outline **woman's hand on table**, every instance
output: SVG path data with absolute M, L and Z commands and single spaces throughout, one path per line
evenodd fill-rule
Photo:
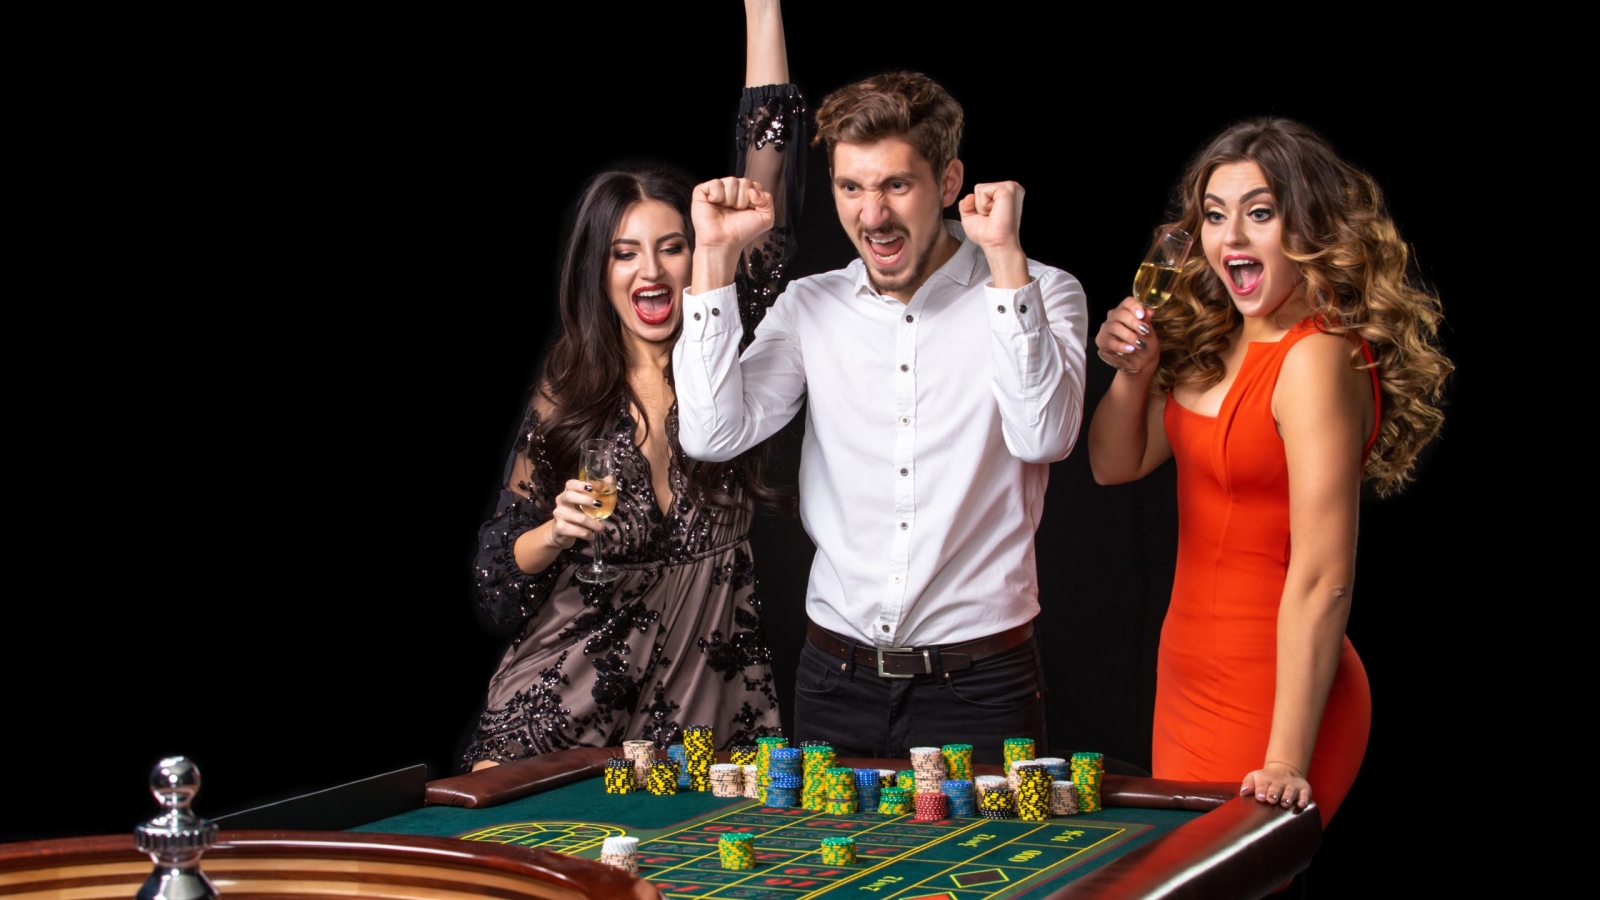
M 1293 767 L 1280 763 L 1267 762 L 1263 767 L 1248 774 L 1244 777 L 1240 792 L 1241 796 L 1253 796 L 1259 802 L 1300 810 L 1306 808 L 1312 800 L 1311 787 L 1303 775 Z

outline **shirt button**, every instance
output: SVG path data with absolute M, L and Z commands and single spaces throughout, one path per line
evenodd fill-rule
M 908 324 L 913 322 L 913 316 L 909 314 L 905 316 L 905 320 Z
M 1020 304 L 1019 307 L 1019 313 L 1025 314 L 1028 310 L 1027 304 Z
M 903 363 L 900 367 L 901 372 L 909 372 L 909 365 Z
M 702 318 L 700 312 L 695 312 L 693 315 L 694 320 L 698 321 Z
M 893 576 L 892 581 L 897 584 L 901 582 L 901 576 L 897 574 Z
M 1004 305 L 997 305 L 997 312 L 1002 314 L 1006 311 Z
M 904 522 L 901 522 L 900 525 L 901 530 L 908 530 L 908 523 Z
M 901 476 L 908 476 L 909 472 L 908 468 L 900 468 L 899 472 Z
M 713 316 L 720 316 L 720 308 L 712 308 L 711 312 Z
M 890 626 L 886 625 L 881 625 L 882 631 L 886 633 L 890 631 Z
M 909 418 L 902 417 L 900 423 L 904 426 L 909 424 Z

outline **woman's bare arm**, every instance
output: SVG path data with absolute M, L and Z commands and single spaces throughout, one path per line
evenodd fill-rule
M 1110 311 L 1095 340 L 1097 350 L 1105 354 L 1122 353 L 1120 369 L 1096 408 L 1089 429 L 1090 468 L 1098 484 L 1119 484 L 1140 479 L 1172 456 L 1163 425 L 1165 396 L 1150 393 L 1160 351 L 1156 334 L 1148 325 L 1149 313 L 1132 296 Z
M 785 84 L 790 82 L 780 0 L 744 0 L 747 33 L 746 50 L 745 87 L 755 87 L 772 84 Z
M 1313 799 L 1307 777 L 1321 719 L 1336 672 L 1351 604 L 1363 446 L 1371 430 L 1373 404 L 1370 375 L 1350 366 L 1350 345 L 1344 337 L 1319 334 L 1302 339 L 1286 356 L 1273 397 L 1274 414 L 1284 443 L 1289 476 L 1291 556 L 1279 609 L 1275 693 L 1271 730 L 1262 768 L 1245 775 L 1240 791 L 1263 802 L 1304 807 Z

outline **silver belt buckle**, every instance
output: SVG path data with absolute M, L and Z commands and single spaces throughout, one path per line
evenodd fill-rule
M 908 679 L 920 673 L 901 674 L 889 673 L 884 670 L 884 652 L 913 654 L 917 652 L 914 647 L 877 647 L 877 673 L 880 677 Z M 924 663 L 925 675 L 932 672 L 930 656 L 928 650 L 922 650 L 921 654 Z

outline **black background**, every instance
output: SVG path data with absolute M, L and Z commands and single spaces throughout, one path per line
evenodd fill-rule
M 269 49 L 252 40 L 151 59 L 81 95 L 86 144 L 48 138 L 73 176 L 38 224 L 40 260 L 52 264 L 31 327 L 11 332 L 14 353 L 32 356 L 16 400 L 19 496 L 12 604 L 4 771 L 25 783 L 0 840 L 125 831 L 156 812 L 143 785 L 159 756 L 186 753 L 205 770 L 198 811 L 211 816 L 423 761 L 433 777 L 450 774 L 503 643 L 474 610 L 468 567 L 524 394 L 550 333 L 555 264 L 571 202 L 587 176 L 624 160 L 667 160 L 699 179 L 726 173 L 744 49 L 738 3 L 704 12 L 629 5 L 573 9 L 566 24 L 495 22 L 302 23 Z M 815 107 L 828 90 L 890 67 L 926 70 L 967 107 L 966 182 L 1013 179 L 1027 188 L 1023 241 L 1030 256 L 1077 274 L 1088 291 L 1092 331 L 1122 296 L 1187 159 L 1214 133 L 1245 116 L 1270 113 L 1303 120 L 1376 178 L 1448 315 L 1442 342 L 1457 365 L 1443 437 L 1423 457 L 1417 483 L 1398 498 L 1364 501 L 1351 635 L 1374 685 L 1374 727 L 1365 766 L 1313 869 L 1312 888 L 1331 895 L 1363 880 L 1366 848 L 1396 820 L 1467 790 L 1465 752 L 1509 737 L 1475 728 L 1476 642 L 1459 641 L 1458 600 L 1487 578 L 1480 565 L 1496 557 L 1484 519 L 1511 488 L 1482 475 L 1495 439 L 1481 391 L 1492 327 L 1480 289 L 1485 247 L 1467 233 L 1486 198 L 1454 174 L 1459 159 L 1492 156 L 1480 119 L 1460 111 L 1481 73 L 1462 50 L 1341 65 L 1238 39 L 1160 54 L 1071 18 L 1023 21 L 1002 4 L 988 21 L 882 21 L 856 4 L 790 4 L 791 71 Z M 1171 577 L 1175 532 L 1170 465 L 1135 486 L 1094 486 L 1081 443 L 1053 472 L 1038 546 L 1054 751 L 1096 750 L 1147 767 L 1156 642 Z M 756 534 L 758 570 L 782 697 L 790 694 L 811 548 L 796 522 L 763 519 Z M 827 270 L 851 259 L 827 194 L 825 158 L 813 151 L 796 274 Z M 1111 373 L 1090 354 L 1086 404 L 1091 412 Z M 1449 857 L 1431 828 L 1406 839 L 1441 862 Z

